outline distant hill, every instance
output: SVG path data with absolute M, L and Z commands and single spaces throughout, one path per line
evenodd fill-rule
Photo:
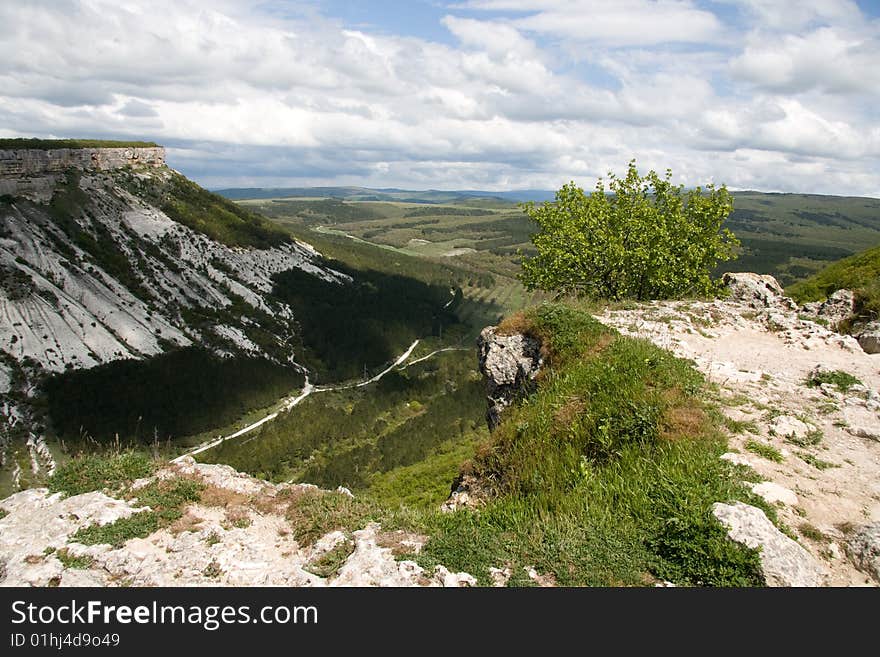
M 406 190 L 394 188 L 332 187 L 307 187 L 305 188 L 235 188 L 214 190 L 219 194 L 233 200 L 248 200 L 278 198 L 330 198 L 351 201 L 374 201 L 420 203 L 436 204 L 459 203 L 475 199 L 490 199 L 514 203 L 526 201 L 540 201 L 553 200 L 556 192 L 549 190 L 517 190 L 500 192 L 475 190 Z

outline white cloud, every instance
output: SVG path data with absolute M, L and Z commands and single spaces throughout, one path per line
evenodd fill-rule
M 772 3 L 739 2 L 747 22 L 741 26 L 721 25 L 710 4 L 673 0 L 568 1 L 487 0 L 469 3 L 466 16 L 452 7 L 439 19 L 451 35 L 451 46 L 385 30 L 376 33 L 312 13 L 290 16 L 260 14 L 248 2 L 62 0 L 57 2 L 0 3 L 0 135 L 136 137 L 166 142 L 172 164 L 208 184 L 353 184 L 445 188 L 556 187 L 572 177 L 585 184 L 636 157 L 642 167 L 672 168 L 682 182 L 726 181 L 738 187 L 880 195 L 880 136 L 876 121 L 878 41 L 877 24 L 855 19 L 851 4 L 804 3 L 795 30 L 775 21 Z

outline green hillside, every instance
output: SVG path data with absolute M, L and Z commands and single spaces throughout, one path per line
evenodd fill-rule
M 880 245 L 872 248 L 829 265 L 817 274 L 786 289 L 788 294 L 801 303 L 822 300 L 838 289 L 850 289 L 856 292 L 857 313 L 866 318 L 876 318 L 880 312 Z

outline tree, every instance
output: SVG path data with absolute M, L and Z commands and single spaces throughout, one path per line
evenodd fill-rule
M 671 183 L 671 169 L 663 179 L 652 170 L 643 179 L 632 160 L 625 179 L 609 173 L 608 194 L 601 178 L 589 196 L 572 182 L 565 185 L 556 193 L 555 201 L 537 207 L 532 202 L 521 205 L 527 215 L 538 224 L 539 231 L 531 237 L 538 254 L 523 258 L 520 278 L 530 290 L 541 289 L 558 293 L 615 300 L 629 298 L 642 300 L 671 298 L 694 294 L 711 294 L 719 285 L 710 275 L 719 261 L 733 259 L 739 242 L 730 230 L 720 227 L 733 209 L 732 197 L 724 185 L 717 189 L 712 185 L 687 191 Z

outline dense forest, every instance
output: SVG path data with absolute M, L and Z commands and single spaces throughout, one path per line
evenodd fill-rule
M 67 441 L 91 438 L 99 442 L 109 442 L 118 435 L 120 440 L 148 443 L 190 435 L 232 422 L 247 410 L 269 405 L 300 387 L 304 376 L 288 367 L 283 367 L 264 359 L 222 358 L 202 349 L 191 347 L 170 352 L 145 360 L 118 360 L 90 369 L 69 371 L 52 376 L 43 383 L 49 417 L 56 433 Z

